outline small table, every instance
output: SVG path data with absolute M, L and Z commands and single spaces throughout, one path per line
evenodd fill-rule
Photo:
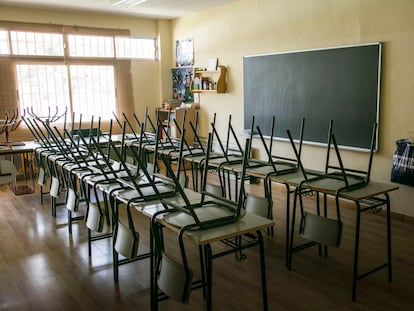
M 264 249 L 262 231 L 274 225 L 274 221 L 251 213 L 246 213 L 246 215 L 234 223 L 205 230 L 189 230 L 184 233 L 184 237 L 198 246 L 203 250 L 203 255 L 200 254 L 200 260 L 202 268 L 205 272 L 206 306 L 206 310 L 212 310 L 212 282 L 213 268 L 212 261 L 216 258 L 235 253 L 243 249 L 259 245 L 260 251 L 261 280 L 263 304 L 263 310 L 268 310 Z M 237 248 L 229 249 L 213 254 L 210 244 L 241 236 L 246 234 L 255 234 L 257 240 L 253 243 Z M 152 310 L 157 310 L 158 306 L 158 292 L 156 276 L 154 265 L 152 261 L 151 272 L 151 306 Z M 164 208 L 160 202 L 153 205 L 143 205 L 137 208 L 138 211 L 149 217 L 151 217 Z M 178 234 L 180 230 L 178 227 L 171 225 L 161 217 L 156 220 L 169 230 Z
M 399 187 L 395 185 L 377 182 L 369 182 L 366 186 L 353 190 L 347 190 L 337 191 L 342 185 L 343 181 L 323 179 L 318 181 L 308 183 L 304 182 L 302 186 L 302 190 L 308 190 L 318 192 L 326 195 L 330 195 L 335 197 L 337 208 L 339 208 L 339 201 L 342 199 L 353 201 L 356 207 L 356 226 L 355 233 L 354 256 L 352 284 L 352 300 L 356 300 L 356 290 L 357 282 L 367 276 L 384 268 L 388 268 L 388 280 L 392 282 L 392 262 L 391 239 L 391 226 L 390 203 L 389 193 L 398 189 Z M 359 275 L 358 268 L 359 242 L 360 235 L 361 212 L 378 208 L 384 205 L 386 206 L 387 229 L 387 261 L 383 264 L 368 271 Z M 298 251 L 303 249 L 307 246 L 301 245 L 293 247 L 293 240 L 291 236 L 289 251 L 289 260 L 290 262 L 294 251 Z M 292 236 L 294 231 L 293 220 L 292 222 Z M 295 210 L 292 217 L 295 218 Z
M 4 145 L 0 146 L 0 156 L 10 156 L 12 162 L 14 162 L 13 155 L 22 155 L 22 165 L 24 172 L 25 184 L 18 186 L 14 180 L 13 185 L 9 186 L 15 195 L 29 194 L 34 192 L 34 172 L 32 155 L 34 150 L 39 145 L 35 142 L 31 141 L 27 141 L 23 142 L 11 142 Z M 27 182 L 31 180 L 31 189 Z

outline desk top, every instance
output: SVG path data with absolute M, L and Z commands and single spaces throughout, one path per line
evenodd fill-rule
M 255 232 L 259 230 L 264 230 L 275 225 L 274 221 L 257 215 L 252 213 L 246 213 L 244 217 L 241 218 L 233 223 L 209 229 L 202 230 L 198 229 L 194 230 L 189 230 L 185 232 L 185 236 L 190 240 L 199 245 L 203 245 L 212 243 L 244 234 Z M 151 216 L 161 209 L 156 205 L 151 207 L 146 207 L 143 212 L 146 216 Z M 158 220 L 165 226 L 173 231 L 178 233 L 180 229 L 168 223 L 161 218 Z
M 399 189 L 399 186 L 391 184 L 378 182 L 369 182 L 368 185 L 358 189 L 349 191 L 343 191 L 340 193 L 340 197 L 343 198 L 355 201 L 371 198 L 375 196 L 391 192 L 396 190 Z
M 24 141 L 22 142 L 18 142 L 10 143 L 6 145 L 0 146 L 0 155 L 15 154 L 20 153 L 33 152 L 35 148 L 39 147 L 39 144 L 33 141 Z
M 196 244 L 201 245 L 217 242 L 224 239 L 233 237 L 248 233 L 251 233 L 259 230 L 263 230 L 269 227 L 274 226 L 275 222 L 269 219 L 250 213 L 246 213 L 246 215 L 235 222 L 230 224 L 210 229 L 202 230 L 190 230 L 185 233 L 185 236 Z M 135 205 L 136 210 L 150 218 L 158 211 L 164 210 L 163 205 L 158 201 L 154 201 Z M 199 202 L 200 198 L 200 194 L 189 190 L 189 198 L 192 203 Z M 173 231 L 179 233 L 180 228 L 171 225 L 164 221 L 162 216 L 160 216 L 159 221 L 164 225 Z M 178 195 L 175 197 L 166 199 L 172 201 L 177 204 L 184 203 L 183 199 Z
M 387 193 L 399 189 L 397 185 L 379 182 L 370 181 L 367 185 L 361 188 L 349 191 L 341 191 L 339 197 L 355 201 L 371 198 L 375 196 Z M 322 179 L 309 185 L 305 183 L 304 188 L 324 193 L 331 195 L 335 195 L 337 189 L 344 187 L 345 185 L 344 181 L 332 179 Z M 270 180 L 274 182 L 286 184 L 293 187 L 297 186 L 304 180 L 303 175 L 300 171 L 292 173 L 279 175 L 271 175 Z M 317 176 L 317 173 L 313 174 L 310 171 L 310 179 L 313 176 Z
M 215 228 L 210 229 L 206 230 L 192 230 L 185 233 L 186 237 L 198 244 L 202 245 L 220 241 L 224 239 L 230 238 L 244 234 L 250 233 L 266 229 L 270 227 L 274 226 L 275 222 L 271 220 L 257 215 L 252 213 L 246 213 L 244 217 L 233 223 Z
M 299 170 L 296 171 L 291 173 L 283 174 L 274 174 L 270 176 L 270 180 L 277 183 L 287 184 L 287 185 L 295 187 L 301 183 L 304 179 L 303 173 Z

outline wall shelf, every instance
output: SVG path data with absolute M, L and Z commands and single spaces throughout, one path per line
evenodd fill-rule
M 198 70 L 194 72 L 194 78 L 191 84 L 191 93 L 224 93 L 227 91 L 226 74 L 227 70 L 225 66 L 219 65 L 217 70 L 211 71 L 198 71 Z

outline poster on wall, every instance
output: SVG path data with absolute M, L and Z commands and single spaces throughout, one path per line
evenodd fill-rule
M 194 98 L 190 88 L 194 72 L 194 67 L 188 66 L 186 67 L 178 67 L 172 69 L 172 77 L 173 99 L 183 102 L 194 102 Z
M 186 40 L 177 40 L 176 43 L 176 67 L 189 66 L 193 66 L 194 64 L 193 39 L 188 39 Z

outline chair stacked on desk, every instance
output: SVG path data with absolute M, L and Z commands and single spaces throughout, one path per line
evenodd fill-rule
M 64 183 L 63 178 L 56 163 L 59 161 L 65 162 L 65 151 L 62 151 L 62 147 L 53 134 L 51 137 L 51 132 L 50 124 L 64 117 L 64 126 L 66 126 L 66 111 L 61 115 L 57 117 L 57 110 L 55 115 L 42 118 L 38 116 L 32 111 L 28 115 L 24 114 L 23 119 L 40 146 L 36 151 L 36 164 L 39 168 L 38 179 L 38 183 L 40 187 L 40 195 L 41 203 L 43 203 L 43 188 L 45 185 L 48 178 L 50 177 L 51 181 L 49 183 L 49 192 L 51 196 L 51 205 L 52 215 L 56 217 L 56 206 L 58 205 L 57 200 L 60 196 Z
M 241 239 L 242 233 L 233 239 L 221 239 L 220 241 L 229 247 L 226 251 L 212 256 L 211 245 L 199 246 L 201 271 L 201 279 L 193 282 L 193 273 L 189 265 L 186 250 L 184 236 L 194 230 L 220 230 L 226 226 L 242 219 L 246 212 L 246 193 L 243 180 L 240 184 L 239 197 L 234 201 L 225 198 L 217 187 L 210 187 L 207 183 L 207 172 L 209 168 L 210 153 L 213 133 L 210 133 L 206 150 L 201 194 L 199 198 L 190 197 L 180 184 L 176 174 L 172 170 L 169 160 L 165 156 L 161 157 L 178 190 L 181 201 L 173 200 L 167 198 L 161 200 L 163 208 L 153 213 L 151 224 L 152 232 L 155 242 L 155 255 L 152 268 L 153 274 L 151 279 L 153 283 L 152 300 L 153 308 L 157 309 L 158 302 L 169 297 L 186 304 L 189 300 L 191 289 L 203 288 L 204 296 L 207 300 L 207 309 L 211 310 L 211 287 L 212 259 L 218 257 L 233 253 L 240 255 L 242 250 L 262 243 L 261 233 L 251 234 L 245 233 L 245 238 Z M 166 225 L 175 227 L 177 231 L 177 241 L 181 255 L 179 260 L 174 260 L 167 252 L 163 238 L 163 229 Z M 241 174 L 245 174 L 248 156 L 246 151 L 243 155 L 243 161 Z M 266 281 L 262 279 L 262 287 L 265 298 L 266 288 Z M 247 199 L 250 203 L 255 203 L 254 197 Z M 251 142 L 247 138 L 245 151 Z M 267 306 L 267 301 L 264 297 L 264 310 Z
M 275 116 L 273 116 L 271 124 L 269 144 L 266 143 L 264 136 L 260 127 L 256 127 L 257 132 L 268 160 L 260 160 L 254 159 L 250 160 L 251 165 L 247 169 L 247 174 L 259 178 L 263 180 L 265 198 L 267 198 L 269 206 L 268 213 L 268 218 L 273 219 L 273 212 L 272 183 L 276 177 L 279 180 L 295 175 L 299 172 L 299 163 L 295 155 L 293 158 L 276 155 L 273 154 L 273 141 L 276 122 Z M 290 216 L 290 194 L 294 193 L 295 189 L 292 190 L 290 185 L 288 183 L 282 182 L 286 188 L 286 233 L 285 237 L 286 243 L 286 250 L 285 255 L 287 264 L 288 254 L 287 249 L 289 242 L 289 236 L 290 232 L 289 228 Z M 304 134 L 305 119 L 302 119 L 300 126 L 298 141 L 299 145 L 298 157 L 300 158 Z M 270 234 L 273 235 L 273 228 L 271 228 Z
M 294 253 L 314 245 L 324 246 L 326 255 L 328 246 L 339 247 L 341 242 L 342 226 L 339 201 L 342 192 L 355 190 L 367 186 L 370 181 L 370 175 L 373 157 L 375 142 L 376 124 L 373 125 L 373 130 L 371 140 L 371 148 L 368 161 L 367 170 L 358 170 L 345 167 L 342 159 L 333 129 L 333 122 L 331 121 L 329 125 L 325 170 L 317 176 L 309 176 L 303 166 L 300 166 L 303 174 L 303 180 L 299 183 L 296 191 L 295 202 L 293 209 L 292 216 L 291 235 L 290 239 L 288 268 L 291 269 L 292 263 L 292 257 Z M 296 195 L 299 199 L 299 206 L 301 214 L 300 219 L 299 232 L 301 237 L 311 241 L 297 246 L 293 247 L 296 209 Z M 314 192 L 316 199 L 316 214 L 304 210 L 303 205 L 303 195 L 310 192 Z M 327 203 L 327 198 L 328 194 L 334 195 L 336 205 L 336 217 L 332 218 L 328 218 Z M 323 215 L 321 215 L 319 193 L 323 195 Z M 336 156 L 337 164 L 332 164 L 332 145 Z M 289 134 L 291 143 L 297 154 L 291 135 Z M 319 250 L 321 254 L 321 246 Z
M 268 144 L 259 125 L 255 127 L 253 116 L 250 132 L 243 149 L 238 139 L 229 116 L 225 143 L 220 138 L 215 116 L 205 145 L 197 134 L 197 126 L 190 122 L 187 127 L 172 120 L 180 138 L 173 138 L 167 125 L 157 115 L 153 123 L 146 110 L 145 122 L 140 122 L 135 114 L 129 120 L 124 113 L 120 119 L 115 115 L 115 119 L 122 131 L 121 139 L 112 138 L 112 120 L 108 134 L 102 134 L 99 118 L 96 127 L 92 118 L 89 128 L 81 128 L 81 116 L 77 128 L 66 126 L 66 117 L 62 131 L 52 124 L 53 115 L 45 120 L 32 113 L 22 118 L 40 145 L 35 152 L 39 173 L 38 182 L 42 189 L 49 183 L 52 215 L 56 216 L 56 206 L 65 205 L 68 213 L 68 231 L 72 234 L 72 221 L 82 220 L 88 231 L 88 255 L 92 257 L 93 241 L 112 238 L 112 250 L 114 280 L 118 283 L 120 266 L 141 259 L 150 258 L 152 308 L 156 309 L 159 301 L 169 297 L 187 304 L 192 289 L 201 288 L 209 310 L 211 306 L 212 259 L 235 253 L 237 261 L 246 258 L 244 250 L 255 245 L 260 246 L 263 297 L 264 309 L 267 308 L 263 253 L 262 230 L 273 230 L 273 213 L 272 183 L 285 184 L 287 192 L 286 211 L 286 267 L 291 270 L 293 255 L 306 248 L 316 245 L 327 254 L 327 247 L 340 247 L 342 226 L 339 200 L 347 198 L 345 194 L 368 187 L 375 142 L 376 124 L 374 126 L 367 170 L 348 169 L 344 166 L 334 131 L 332 121 L 329 127 L 325 171 L 317 172 L 304 168 L 301 160 L 304 125 L 303 119 L 296 142 L 287 130 L 294 158 L 273 155 L 273 138 L 276 117 L 272 118 L 271 135 Z M 244 217 L 253 215 L 262 221 L 260 228 L 240 233 L 234 230 L 231 236 L 221 235 L 217 241 L 229 247 L 223 253 L 213 254 L 210 241 L 203 240 L 203 234 L 233 225 L 242 227 Z M 371 206 L 360 208 L 360 197 L 351 198 L 357 205 L 357 227 L 354 263 L 353 298 L 355 298 L 355 281 L 363 277 L 357 274 L 359 227 L 359 215 L 361 211 L 373 209 L 385 204 L 389 215 L 388 188 L 383 187 L 380 194 L 385 194 L 386 199 L 378 199 L 371 192 L 368 197 L 376 200 Z M 133 214 L 138 212 L 150 219 L 151 249 L 145 252 L 140 245 L 143 228 L 137 225 Z M 195 280 L 194 270 L 190 267 L 186 245 L 189 240 L 198 241 L 200 260 L 200 280 Z M 245 192 L 245 181 L 252 177 L 263 179 L 264 195 L 260 196 Z M 267 158 L 260 160 L 251 158 L 252 140 L 257 133 Z M 165 229 L 177 233 L 173 240 L 179 250 L 178 254 L 171 254 L 164 244 Z M 303 197 L 308 194 L 316 195 L 316 211 L 304 208 Z M 334 196 L 336 206 L 333 218 L 327 208 L 327 196 Z M 308 242 L 295 246 L 295 226 L 299 235 Z M 188 169 L 190 163 L 194 189 L 188 189 Z M 186 141 L 185 131 L 194 131 L 195 142 Z M 390 227 L 388 214 L 389 260 L 385 266 L 391 266 L 390 245 Z M 294 194 L 292 215 L 290 215 L 290 196 Z M 330 164 L 334 153 L 338 164 Z M 296 220 L 297 212 L 300 218 L 298 231 Z M 217 177 L 217 182 L 212 182 L 212 177 Z M 324 198 L 322 209 L 320 198 Z M 235 148 L 230 147 L 233 140 Z M 0 173 L 5 172 L 2 165 Z
M 113 251 L 114 257 L 113 261 L 114 269 L 114 279 L 118 282 L 118 267 L 123 264 L 150 257 L 151 253 L 138 255 L 139 233 L 136 231 L 132 216 L 131 208 L 136 205 L 166 197 L 174 196 L 176 192 L 174 185 L 170 182 L 168 178 L 157 173 L 150 173 L 147 168 L 147 163 L 144 162 L 140 152 L 143 152 L 142 147 L 137 150 L 134 148 L 130 148 L 130 155 L 135 163 L 134 167 L 126 163 L 123 158 L 124 146 L 121 146 L 120 150 L 117 149 L 111 140 L 109 143 L 113 150 L 116 159 L 127 175 L 118 179 L 124 186 L 122 189 L 118 189 L 111 194 L 113 198 L 114 227 L 113 244 Z M 119 218 L 119 211 L 121 205 L 125 207 L 127 218 L 126 223 Z M 125 256 L 125 259 L 119 259 L 119 255 Z

